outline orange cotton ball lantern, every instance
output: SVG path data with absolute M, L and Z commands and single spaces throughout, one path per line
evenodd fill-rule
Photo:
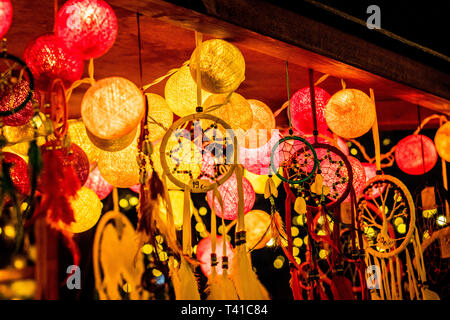
M 436 133 L 434 140 L 437 152 L 441 158 L 448 162 L 450 162 L 450 122 L 446 122 L 445 124 L 440 127 Z
M 150 141 L 155 141 L 162 138 L 166 131 L 166 129 L 170 127 L 173 121 L 173 114 L 168 104 L 164 98 L 156 94 L 145 94 L 148 102 L 148 129 L 149 133 L 148 137 Z
M 215 198 L 214 205 L 215 211 L 217 216 L 222 217 L 223 214 L 224 219 L 230 220 L 234 220 L 237 218 L 238 208 L 238 197 L 237 180 L 236 175 L 237 174 L 233 173 L 228 180 L 218 187 L 218 191 L 222 197 L 223 205 L 223 213 L 219 201 Z M 243 184 L 244 213 L 249 212 L 252 208 L 254 204 L 255 200 L 255 192 L 249 180 L 243 177 L 242 186 Z M 207 201 L 210 208 L 213 206 L 213 191 L 207 191 Z
M 245 215 L 244 219 L 245 223 L 246 235 L 246 240 L 247 250 L 254 250 L 263 248 L 267 243 L 271 239 L 272 235 L 270 231 L 271 219 L 270 215 L 265 212 L 261 210 L 252 210 Z
M 100 200 L 102 200 L 106 198 L 111 192 L 113 190 L 113 186 L 106 181 L 101 175 L 99 170 L 98 167 L 94 167 L 96 168 L 92 169 L 84 186 L 92 190 L 96 193 Z
M 395 160 L 400 170 L 411 175 L 419 175 L 424 174 L 433 168 L 437 161 L 437 152 L 433 142 L 431 139 L 423 135 L 410 135 L 399 141 L 395 150 Z
M 169 106 L 173 113 L 180 117 L 183 117 L 195 113 L 198 105 L 197 100 L 197 85 L 192 77 L 188 66 L 183 66 L 167 80 L 165 87 L 165 98 Z M 202 94 L 202 99 L 201 104 L 212 94 L 204 90 L 201 90 Z
M 227 101 L 228 94 L 215 94 L 208 97 L 202 106 L 206 112 L 209 107 L 220 105 L 222 105 L 216 109 L 208 112 L 208 113 L 223 120 L 233 129 L 238 129 L 247 130 L 251 128 L 253 123 L 253 116 L 252 109 L 249 102 L 240 94 L 233 92 Z
M 226 41 L 219 39 L 212 39 L 203 42 L 192 54 L 189 65 L 192 76 L 195 82 L 197 77 L 197 71 L 200 70 L 202 88 L 212 93 L 228 93 L 236 90 L 245 78 L 245 61 L 243 55 L 237 47 Z
M 362 91 L 355 89 L 343 89 L 334 94 L 329 100 L 324 111 L 326 122 L 330 130 L 339 136 L 347 139 L 360 137 L 370 130 L 376 118 L 376 113 L 374 103 L 372 99 Z
M 98 81 L 91 87 L 87 91 L 83 97 L 81 104 L 81 113 L 83 121 L 89 133 L 100 139 L 107 140 L 122 138 L 127 135 L 131 135 L 138 125 L 144 115 L 145 109 L 145 99 L 140 89 L 133 82 L 121 77 L 110 77 Z
M 270 139 L 272 135 L 272 131 L 275 130 L 276 124 L 275 118 L 273 113 L 269 106 L 262 102 L 258 100 L 252 99 L 248 99 L 252 112 L 253 117 L 253 121 L 250 129 L 245 133 L 244 138 L 244 142 L 243 146 L 247 148 L 258 148 L 262 146 L 267 143 Z
M 211 236 L 204 238 L 198 243 L 196 252 L 197 258 L 200 263 L 200 267 L 205 276 L 209 276 L 211 273 L 211 254 L 212 250 L 211 241 Z M 223 241 L 224 241 L 222 236 L 217 236 L 216 249 L 217 263 L 216 270 L 217 274 L 222 274 L 223 271 L 221 262 L 223 255 Z M 231 244 L 227 240 L 226 244 L 229 270 L 228 272 L 230 273 L 234 254 L 233 253 Z
M 73 210 L 74 218 L 75 222 L 73 222 L 69 225 L 64 225 L 62 226 L 64 229 L 73 233 L 79 233 L 84 232 L 90 229 L 95 226 L 99 219 L 102 211 L 103 205 L 96 193 L 90 189 L 86 187 L 82 187 L 77 193 L 75 197 L 71 201 L 71 206 Z

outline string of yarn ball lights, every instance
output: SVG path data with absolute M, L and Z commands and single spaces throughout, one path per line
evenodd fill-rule
M 212 93 L 228 93 L 236 90 L 245 78 L 245 61 L 243 55 L 237 47 L 226 41 L 219 39 L 213 39 L 202 42 L 200 46 L 195 49 L 191 56 L 189 66 L 192 77 L 197 83 L 197 71 L 200 70 L 201 80 L 201 88 Z M 201 54 L 198 54 L 199 49 Z
M 26 99 L 29 93 L 30 87 L 29 83 L 26 79 L 22 79 L 14 85 L 0 100 L 0 111 L 4 111 L 13 110 L 19 107 Z M 24 125 L 30 121 L 34 114 L 33 102 L 30 100 L 23 108 L 16 112 L 10 115 L 2 117 L 2 120 L 5 125 L 12 126 L 20 126 Z M 34 91 L 33 96 L 34 99 L 38 100 L 38 97 Z
M 437 152 L 441 158 L 448 162 L 450 162 L 450 122 L 447 122 L 441 126 L 437 131 L 434 140 Z
M 74 143 L 81 147 L 86 154 L 88 158 L 90 163 L 98 162 L 99 156 L 102 151 L 93 144 L 89 138 L 83 121 L 72 119 L 68 121 L 69 126 L 68 127 L 68 135 L 72 143 Z
M 368 95 L 361 91 L 356 89 L 345 89 L 345 88 L 335 93 L 332 97 L 331 97 L 326 105 L 324 113 L 327 124 L 331 131 L 339 136 L 347 139 L 360 137 L 370 130 L 375 120 L 376 115 L 373 102 Z
M 12 5 L 10 0 L 0 0 L 0 38 L 2 38 L 7 32 L 11 24 L 12 20 L 13 10 Z
M 56 16 L 55 27 L 56 33 L 62 40 L 64 44 L 73 54 L 82 59 L 86 60 L 99 57 L 107 52 L 113 45 L 116 39 L 118 29 L 117 18 L 112 8 L 105 2 L 101 0 L 69 0 L 61 7 Z
M 416 135 L 409 135 L 398 142 L 395 151 L 395 160 L 400 170 L 411 175 L 419 175 L 424 174 L 433 168 L 437 161 L 437 152 L 432 140 L 426 136 L 418 134 Z
M 86 91 L 81 103 L 81 113 L 83 121 L 88 131 L 93 135 L 101 139 L 108 140 L 121 138 L 133 132 L 136 128 L 144 115 L 145 107 L 145 99 L 140 89 L 133 82 L 121 77 L 110 77 L 98 81 Z
M 145 95 L 147 99 L 149 108 L 148 113 L 148 132 L 149 130 L 148 139 L 151 141 L 155 141 L 163 137 L 168 127 L 172 124 L 173 120 L 173 114 L 168 104 L 164 98 L 156 94 L 149 93 Z
M 165 98 L 169 106 L 173 113 L 180 117 L 184 117 L 196 112 L 197 102 L 197 85 L 192 77 L 188 66 L 183 66 L 167 80 L 165 87 Z M 211 94 L 205 90 L 201 90 L 202 104 Z
M 38 37 L 29 43 L 26 48 L 23 55 L 24 60 L 30 69 L 35 79 L 35 84 L 36 88 L 45 91 L 49 90 L 49 87 L 53 80 L 58 79 L 62 80 L 66 89 L 74 82 L 80 79 L 83 73 L 83 60 L 73 55 L 64 45 L 61 39 L 54 34 L 48 33 Z
M 262 102 L 258 100 L 254 99 L 248 99 L 252 112 L 253 118 L 252 126 L 246 133 L 244 137 L 245 139 L 244 144 L 240 144 L 246 148 L 258 148 L 264 145 L 271 139 L 272 135 L 272 131 L 275 130 L 276 126 L 275 116 L 269 106 Z

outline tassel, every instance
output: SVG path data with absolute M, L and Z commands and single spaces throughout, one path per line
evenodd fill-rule
M 192 267 L 188 261 L 182 256 L 179 268 L 174 267 L 173 262 L 173 257 L 170 265 L 170 274 L 175 293 L 176 300 L 200 300 L 200 296 L 198 290 L 198 285 L 192 270 Z
M 274 240 L 275 245 L 280 246 L 287 246 L 287 236 L 284 230 L 285 230 L 284 223 L 278 211 L 274 211 L 271 216 L 271 233 Z

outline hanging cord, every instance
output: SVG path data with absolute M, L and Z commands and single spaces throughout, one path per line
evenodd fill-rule
M 286 59 L 286 83 L 288 103 L 288 116 L 289 130 L 289 134 L 292 135 L 293 133 L 292 125 L 291 120 L 291 115 L 290 100 L 290 96 L 289 79 L 288 66 L 288 62 Z
M 88 77 L 75 81 L 66 92 L 66 102 L 68 102 L 69 101 L 72 94 L 73 90 L 83 84 L 90 84 L 92 87 L 95 83 L 94 74 L 94 61 L 92 58 L 89 60 L 88 73 Z
M 142 44 L 141 33 L 140 20 L 140 16 L 142 16 L 142 14 L 138 12 L 136 12 L 137 25 L 138 39 L 138 50 L 139 68 L 140 86 L 143 92 L 143 71 L 142 56 L 141 51 L 142 53 Z
M 373 124 L 372 129 L 373 138 L 375 149 L 375 157 L 376 161 L 377 175 L 381 175 L 382 174 L 381 167 L 380 144 L 379 133 L 377 117 L 376 106 L 375 101 L 374 92 L 372 88 L 370 88 L 370 98 L 372 99 L 375 112 L 375 120 Z
M 423 141 L 423 137 L 421 134 L 420 136 L 421 151 L 423 174 L 425 174 L 426 173 L 425 162 L 424 148 Z M 420 107 L 418 104 L 417 106 L 418 124 L 420 128 L 421 120 Z
M 202 102 L 202 91 L 201 76 L 201 72 L 200 67 L 201 63 L 200 58 L 201 60 L 201 51 L 202 41 L 203 37 L 201 32 L 195 31 L 196 53 L 197 62 L 196 79 L 197 88 L 196 92 L 197 96 L 197 106 L 196 110 L 197 112 L 201 112 L 203 111 Z
M 315 142 L 316 143 L 318 142 L 318 138 L 317 119 L 316 111 L 315 96 L 315 91 L 313 79 L 314 77 L 314 71 L 313 69 L 309 69 L 309 80 L 310 92 L 311 106 L 314 129 L 313 133 Z

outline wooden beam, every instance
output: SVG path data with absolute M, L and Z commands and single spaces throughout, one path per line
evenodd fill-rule
M 196 30 L 208 35 L 229 40 L 241 46 L 284 60 L 288 59 L 292 63 L 340 78 L 346 79 L 367 89 L 373 87 L 376 93 L 387 89 L 393 97 L 443 113 L 450 114 L 450 76 L 423 64 L 311 19 L 268 3 L 254 0 L 207 0 L 207 15 L 160 0 L 109 0 L 111 5 L 136 12 L 191 30 Z

